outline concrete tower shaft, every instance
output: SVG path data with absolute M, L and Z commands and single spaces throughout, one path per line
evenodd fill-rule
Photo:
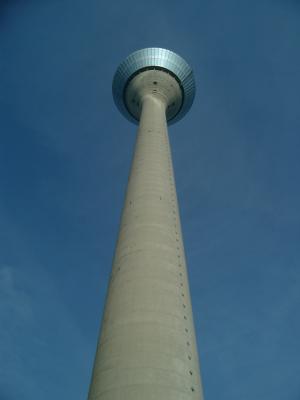
M 135 148 L 121 220 L 100 335 L 97 349 L 88 400 L 203 400 L 189 287 L 177 200 L 170 147 L 167 129 L 167 117 L 172 118 L 181 111 L 184 94 L 179 83 L 172 75 L 160 70 L 142 71 L 130 80 L 126 86 L 124 100 L 128 113 L 134 118 L 139 119 L 139 126 Z

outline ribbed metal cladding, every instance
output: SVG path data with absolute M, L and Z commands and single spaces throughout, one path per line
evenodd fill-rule
M 183 103 L 180 111 L 173 120 L 168 121 L 169 125 L 180 120 L 188 111 L 192 105 L 195 93 L 195 85 L 194 76 L 191 68 L 185 60 L 176 53 L 166 49 L 160 48 L 145 48 L 137 51 L 129 55 L 119 66 L 115 74 L 113 82 L 113 95 L 115 103 L 120 111 L 129 121 L 138 123 L 128 111 L 124 103 L 124 91 L 129 81 L 137 72 L 146 68 L 161 68 L 168 71 L 176 77 L 182 88 L 183 92 Z
M 203 400 L 190 294 L 173 170 L 165 113 L 165 104 L 150 95 L 144 100 L 135 149 L 121 221 L 101 330 L 96 355 L 88 400 Z

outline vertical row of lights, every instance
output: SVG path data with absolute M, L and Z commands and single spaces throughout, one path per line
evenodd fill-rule
M 186 313 L 187 309 L 186 310 L 186 305 L 184 299 L 185 297 L 183 280 L 184 278 L 182 266 L 183 264 L 182 256 L 182 252 L 180 249 L 180 244 L 179 233 L 180 227 L 176 216 L 177 214 L 175 185 L 173 179 L 173 175 L 171 157 L 170 148 L 168 145 L 169 153 L 168 167 L 169 173 L 169 181 L 171 188 L 171 196 L 172 210 L 174 226 L 176 245 L 178 263 L 179 271 L 179 287 L 182 300 L 182 306 L 184 310 L 183 318 L 185 323 L 185 333 L 189 335 L 189 330 L 186 324 L 188 320 Z M 190 362 L 192 359 L 192 355 L 188 349 L 188 353 L 187 357 Z M 186 343 L 187 348 L 189 349 L 191 344 L 189 340 L 187 340 Z M 189 369 L 189 375 L 193 377 L 193 370 Z M 195 392 L 195 389 L 192 385 L 190 388 L 192 392 Z M 165 140 L 167 143 L 167 136 Z

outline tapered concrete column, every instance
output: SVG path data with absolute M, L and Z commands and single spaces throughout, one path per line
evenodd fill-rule
M 166 114 L 171 106 L 176 107 L 176 101 L 181 102 L 181 90 L 175 79 L 163 71 L 146 71 L 134 78 L 127 88 L 127 102 L 134 104 L 130 112 L 134 113 L 134 106 L 140 121 L 116 249 L 96 356 L 88 400 L 203 400 L 188 280 L 176 193 L 167 126 Z

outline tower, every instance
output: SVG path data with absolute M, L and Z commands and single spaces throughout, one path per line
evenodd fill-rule
M 120 226 L 102 324 L 94 365 L 88 400 L 203 400 L 187 272 L 179 216 L 167 125 L 181 119 L 189 109 L 193 101 L 195 90 L 194 78 L 191 68 L 180 56 L 168 50 L 159 48 L 147 48 L 133 53 L 122 62 L 116 71 L 113 82 L 113 94 L 115 102 L 122 114 L 131 121 L 139 123 L 137 138 Z

